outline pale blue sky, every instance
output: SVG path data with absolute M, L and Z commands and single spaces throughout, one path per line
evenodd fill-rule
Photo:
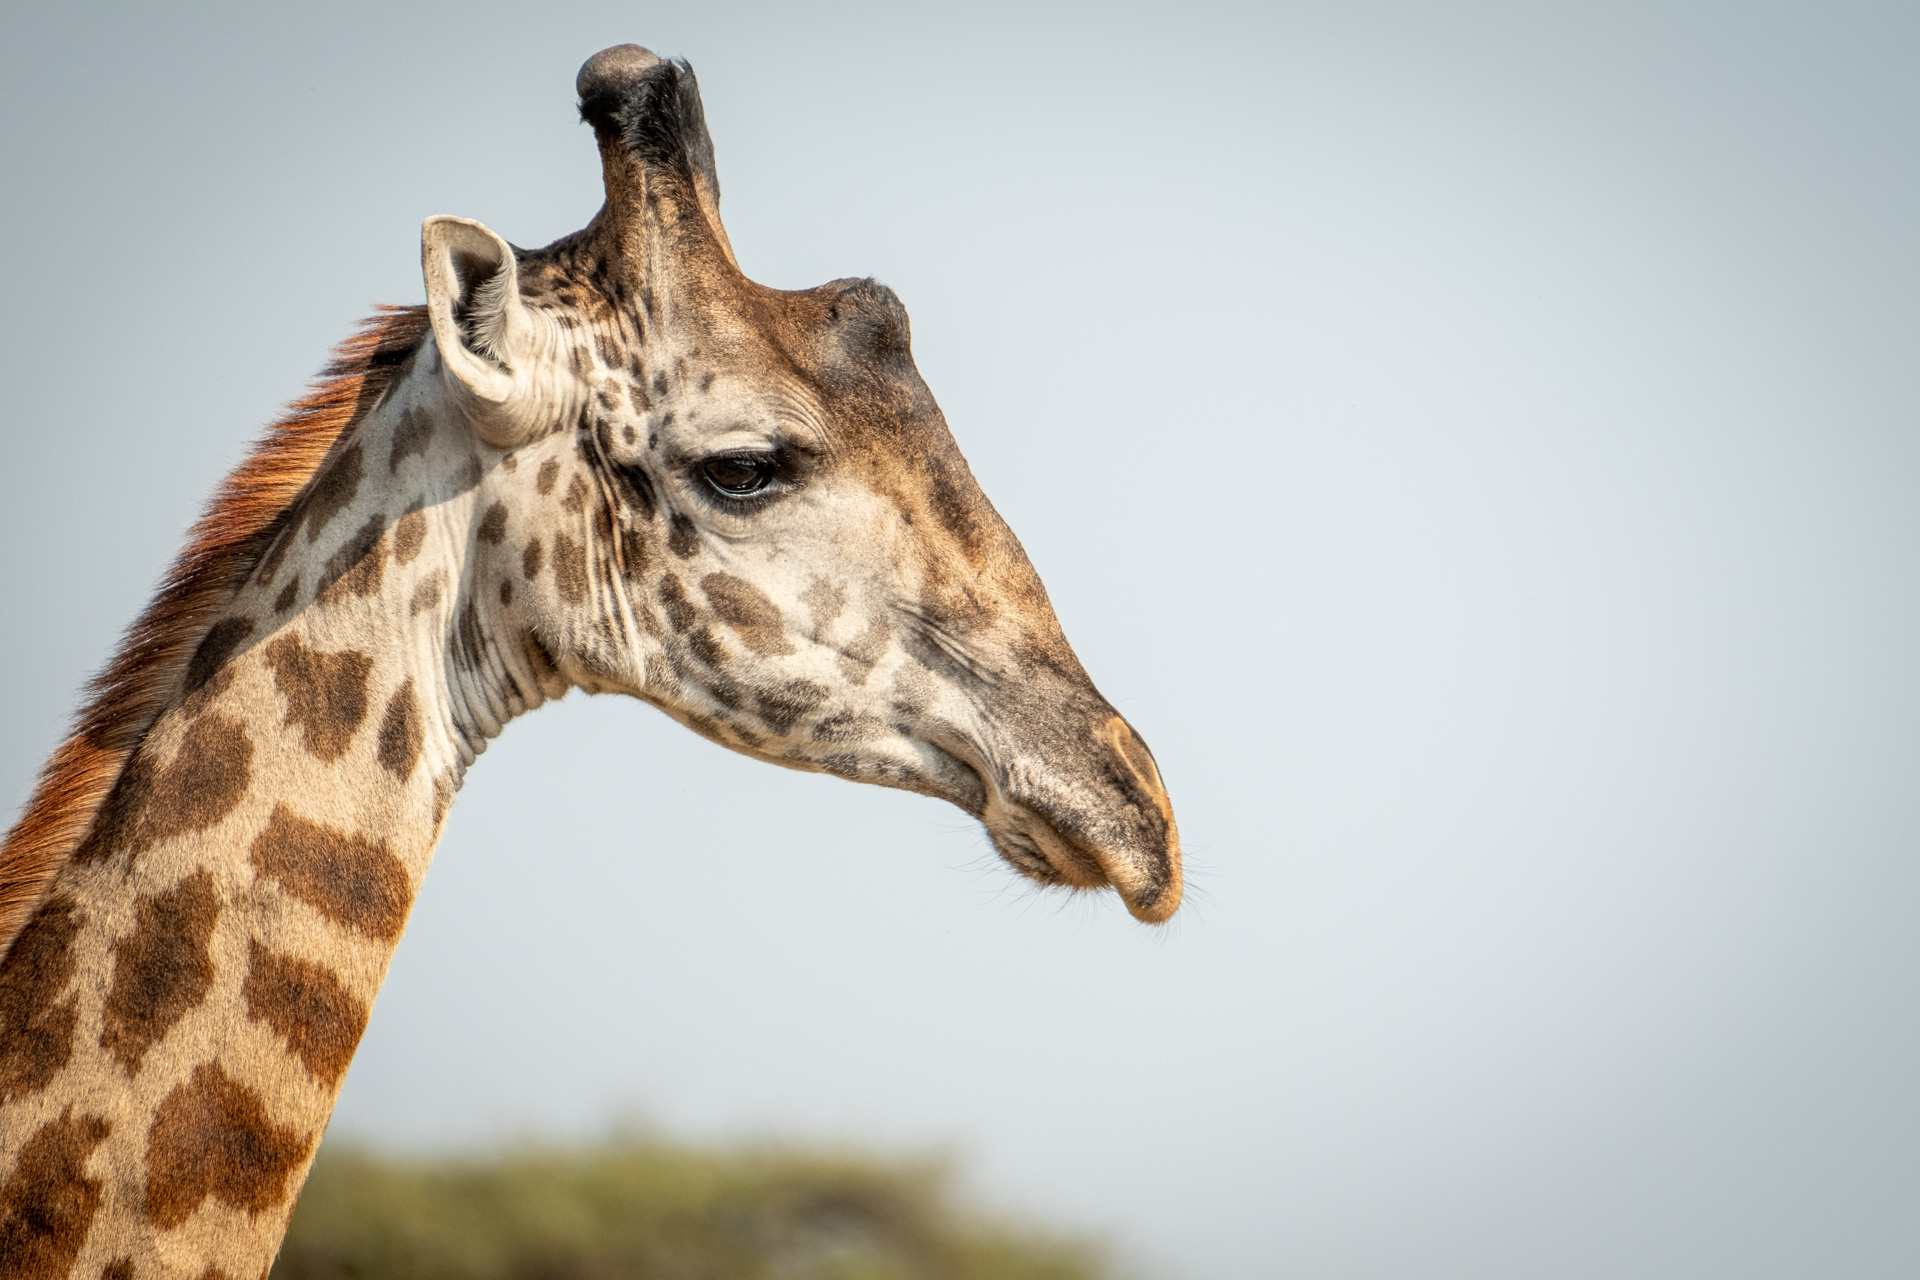
M 984 486 L 1025 542 L 1089 671 L 1152 744 L 1176 800 L 1196 894 L 1171 928 L 1143 929 L 1110 900 L 1062 900 L 1022 890 L 956 809 L 733 758 L 637 704 L 577 696 L 516 723 L 472 771 L 336 1119 L 335 1131 L 410 1145 L 594 1128 L 625 1111 L 698 1136 L 772 1132 L 959 1149 L 995 1201 L 1113 1231 L 1144 1268 L 1191 1279 L 1912 1276 L 1920 1260 L 1920 236 L 1920 10 L 1910 5 L 860 7 L 564 5 L 115 6 L 13 4 L 0 11 L 0 230 L 13 258 L 0 333 L 8 464 L 0 470 L 0 663 L 15 676 L 0 740 L 0 804 L 17 806 L 88 676 L 135 613 L 216 479 L 373 301 L 417 301 L 419 221 L 459 213 L 531 246 L 582 226 L 600 199 L 592 137 L 573 115 L 572 73 L 598 47 L 631 39 L 692 60 L 705 92 L 733 243 L 750 275 L 789 288 L 870 272 L 896 287 L 912 312 L 917 357 Z

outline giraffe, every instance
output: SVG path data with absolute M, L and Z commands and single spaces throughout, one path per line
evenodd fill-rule
M 912 358 L 905 308 L 870 278 L 786 293 L 747 280 L 720 221 L 713 153 L 692 68 L 627 44 L 589 58 L 575 84 L 602 158 L 606 202 L 585 229 L 538 250 L 516 250 L 479 221 L 437 216 L 421 232 L 426 304 L 379 311 L 224 484 L 43 774 L 0 856 L 0 1273 L 23 1280 L 249 1280 L 266 1274 L 458 787 L 475 758 L 509 720 L 575 688 L 637 696 L 721 744 L 768 762 L 938 796 L 974 815 L 1014 870 L 1045 885 L 1115 888 L 1137 919 L 1164 922 L 1182 896 L 1178 832 L 1152 754 L 1085 675 L 1021 546 L 978 488 Z

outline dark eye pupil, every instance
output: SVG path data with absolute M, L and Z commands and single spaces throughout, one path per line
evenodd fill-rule
M 707 460 L 703 466 L 707 477 L 717 488 L 729 494 L 742 495 L 754 493 L 766 487 L 772 476 L 772 464 L 768 459 L 747 457 L 724 457 Z

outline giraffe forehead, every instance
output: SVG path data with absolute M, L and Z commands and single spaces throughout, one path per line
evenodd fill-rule
M 782 398 L 866 402 L 803 416 L 839 419 L 851 408 L 863 419 L 878 407 L 889 425 L 899 425 L 904 410 L 918 416 L 933 403 L 913 364 L 906 311 L 892 291 L 872 280 L 843 279 L 805 291 L 774 290 L 737 276 L 711 280 L 697 301 L 664 302 L 643 286 L 636 290 L 615 277 L 613 263 L 565 240 L 519 259 L 521 299 L 559 334 L 556 357 L 589 384 L 598 384 L 602 411 L 619 411 L 623 398 L 635 413 L 645 414 L 660 398 L 683 398 L 690 392 L 716 393 L 723 398 Z

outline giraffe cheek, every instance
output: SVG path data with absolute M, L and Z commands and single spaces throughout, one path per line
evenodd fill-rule
M 701 586 L 716 615 L 736 634 L 747 649 L 762 657 L 793 655 L 795 648 L 786 633 L 786 621 L 780 609 L 766 593 L 749 581 L 726 573 L 710 573 L 701 579 Z

